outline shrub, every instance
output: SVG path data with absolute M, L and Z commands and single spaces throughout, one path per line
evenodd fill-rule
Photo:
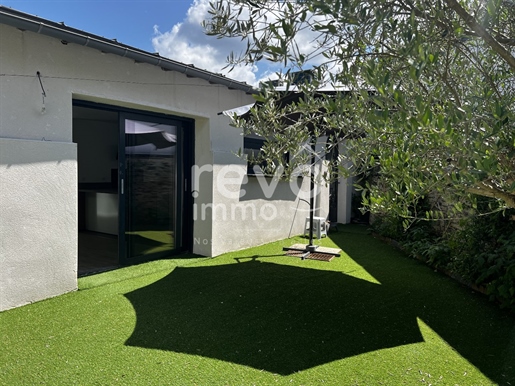
M 422 260 L 432 267 L 448 271 L 452 276 L 461 278 L 466 282 L 473 283 L 480 287 L 484 287 L 491 300 L 497 302 L 504 308 L 508 308 L 515 312 L 515 221 L 510 220 L 515 214 L 515 210 L 509 210 L 485 216 L 473 217 L 462 220 L 457 228 L 448 228 L 444 234 L 440 233 L 428 222 L 418 222 L 405 231 L 402 225 L 402 219 L 386 216 L 376 217 L 371 229 L 380 235 L 397 240 L 411 256 Z
M 504 213 L 497 213 L 492 215 L 466 220 L 458 231 L 451 235 L 448 242 L 451 247 L 451 261 L 448 268 L 463 277 L 474 282 L 479 286 L 485 286 L 491 299 L 500 302 L 501 306 L 515 309 L 515 222 L 510 220 L 515 211 L 508 211 Z

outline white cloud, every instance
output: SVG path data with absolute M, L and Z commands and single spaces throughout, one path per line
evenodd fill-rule
M 183 22 L 174 25 L 172 29 L 166 32 L 162 32 L 155 26 L 155 36 L 152 41 L 154 49 L 161 55 L 183 63 L 196 65 L 195 67 L 222 74 L 234 79 L 256 85 L 261 81 L 276 77 L 274 73 L 281 70 L 281 65 L 268 62 L 257 65 L 240 66 L 233 68 L 227 67 L 227 57 L 233 52 L 237 54 L 246 48 L 246 43 L 237 38 L 226 38 L 220 39 L 205 34 L 201 24 L 205 20 L 209 19 L 209 0 L 194 0 Z M 316 51 L 316 34 L 308 30 L 304 30 L 297 37 L 296 41 L 299 48 L 306 53 Z M 320 55 L 310 64 L 317 64 L 323 59 Z
M 195 67 L 222 74 L 234 79 L 252 84 L 257 84 L 256 74 L 259 69 L 255 66 L 241 66 L 234 68 L 230 73 L 230 68 L 226 68 L 228 55 L 233 51 L 238 52 L 245 47 L 239 39 L 219 39 L 215 37 L 206 35 L 201 25 L 202 21 L 209 19 L 209 0 L 195 0 L 182 23 L 177 24 L 169 31 L 161 33 L 156 25 L 155 30 L 156 35 L 152 40 L 154 49 L 161 55 L 183 63 L 196 65 Z

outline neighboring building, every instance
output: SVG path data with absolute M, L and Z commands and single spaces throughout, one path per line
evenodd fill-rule
M 78 275 L 100 269 L 136 263 L 184 252 L 213 256 L 302 233 L 308 209 L 305 203 L 309 195 L 307 178 L 296 181 L 298 189 L 283 181 L 274 188 L 270 179 L 246 176 L 247 164 L 235 155 L 243 145 L 242 131 L 230 126 L 228 118 L 217 113 L 253 102 L 251 86 L 57 23 L 0 6 L 0 311 L 76 290 Z M 321 189 L 319 216 L 328 216 L 328 189 Z

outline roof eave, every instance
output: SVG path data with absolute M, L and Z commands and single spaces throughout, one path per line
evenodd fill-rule
M 58 39 L 65 43 L 71 43 L 96 49 L 106 53 L 109 53 L 128 58 L 140 63 L 145 63 L 160 67 L 164 70 L 178 72 L 188 76 L 203 79 L 211 83 L 221 85 L 234 90 L 240 90 L 250 94 L 254 94 L 258 91 L 246 83 L 237 81 L 215 73 L 193 67 L 193 66 L 185 64 L 120 43 L 115 40 L 111 40 L 66 26 L 60 23 L 56 23 L 36 16 L 31 15 L 0 5 L 0 23 L 14 27 L 25 31 L 29 31 Z

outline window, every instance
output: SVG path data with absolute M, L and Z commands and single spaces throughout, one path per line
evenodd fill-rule
M 265 139 L 256 135 L 249 135 L 244 137 L 244 153 L 247 157 L 247 174 L 250 175 L 264 174 L 263 170 L 266 166 L 266 162 L 258 162 L 261 150 L 265 142 Z
M 265 142 L 265 138 L 255 135 L 248 135 L 244 137 L 244 147 L 243 151 L 247 158 L 247 175 L 273 175 L 268 171 L 265 172 L 267 164 L 266 161 L 259 161 L 261 151 L 263 146 Z M 287 163 L 289 160 L 289 154 L 285 154 L 283 157 L 283 163 Z

